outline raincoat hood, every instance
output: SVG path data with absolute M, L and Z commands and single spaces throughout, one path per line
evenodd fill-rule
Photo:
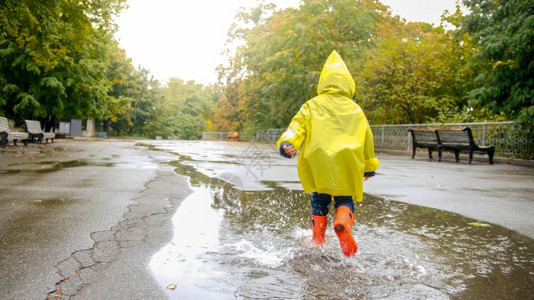
M 317 91 L 319 95 L 324 94 L 335 94 L 344 96 L 350 98 L 354 97 L 355 89 L 355 83 L 346 65 L 339 54 L 334 50 L 330 55 L 324 65 L 322 70 L 318 84 Z

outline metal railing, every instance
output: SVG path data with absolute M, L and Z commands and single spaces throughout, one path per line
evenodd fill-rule
M 408 129 L 413 127 L 422 128 L 462 128 L 467 127 L 471 128 L 476 143 L 480 146 L 491 146 L 495 147 L 496 155 L 530 159 L 534 159 L 534 138 L 532 134 L 521 129 L 519 125 L 513 122 L 484 122 L 480 123 L 458 123 L 436 124 L 410 124 L 388 125 L 371 125 L 376 149 L 387 149 L 410 150 L 412 142 Z M 285 129 L 265 129 L 257 132 L 255 136 L 255 141 L 268 142 L 276 142 Z
M 264 129 L 266 130 L 261 130 L 257 131 L 254 137 L 254 140 L 260 142 L 277 142 L 277 141 L 286 129 Z
M 228 138 L 228 133 L 230 132 L 203 132 L 202 135 L 202 140 L 227 140 Z

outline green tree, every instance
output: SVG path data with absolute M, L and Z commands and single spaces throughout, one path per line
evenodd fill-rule
M 130 116 L 132 125 L 129 128 L 128 135 L 137 135 L 152 138 L 158 135 L 164 121 L 163 117 L 165 110 L 164 103 L 165 99 L 164 95 L 164 91 L 159 82 L 149 75 L 149 71 L 145 69 L 140 69 L 136 75 L 136 93 L 132 96 L 133 100 L 130 104 L 131 110 Z
M 133 100 L 140 87 L 137 83 L 137 76 L 144 76 L 143 72 L 139 72 L 133 67 L 132 60 L 126 56 L 125 51 L 120 48 L 117 41 L 112 40 L 110 47 L 111 53 L 109 65 L 106 75 L 111 84 L 108 94 L 111 97 L 108 120 L 106 120 L 106 125 L 112 125 L 113 132 L 118 135 L 132 125 L 131 116 L 131 112 L 132 108 L 130 104 Z M 108 126 L 106 126 L 105 131 L 109 131 Z
M 235 53 L 230 56 L 228 67 L 220 69 L 220 78 L 231 88 L 223 99 L 227 101 L 235 98 L 236 83 L 243 82 L 239 89 L 239 112 L 242 116 L 239 121 L 247 134 L 252 135 L 257 129 L 269 127 L 282 127 L 287 125 L 291 118 L 304 102 L 316 94 L 316 86 L 323 63 L 332 50 L 336 49 L 343 57 L 353 74 L 358 73 L 360 69 L 356 62 L 362 58 L 370 43 L 370 37 L 375 31 L 375 24 L 386 12 L 386 7 L 376 1 L 358 0 L 340 0 L 318 1 L 307 0 L 301 2 L 299 9 L 290 8 L 278 12 L 273 5 L 262 3 L 257 7 L 247 11 L 242 11 L 238 16 L 238 22 L 229 31 L 229 40 L 231 44 L 240 44 Z
M 440 113 L 435 121 L 447 123 L 462 122 L 471 122 L 500 121 L 509 120 L 503 113 L 499 114 L 495 114 L 481 103 L 474 101 L 470 101 L 470 92 L 478 87 L 476 80 L 478 74 L 485 71 L 481 65 L 470 64 L 471 58 L 479 52 L 479 48 L 476 44 L 472 34 L 458 30 L 464 18 L 464 14 L 458 4 L 455 13 L 445 13 L 442 17 L 442 22 L 446 22 L 456 29 L 446 31 L 448 42 L 446 49 L 447 56 L 449 61 L 447 66 L 451 69 L 450 77 L 443 81 L 439 90 L 440 92 L 451 96 L 454 100 L 456 105 L 441 109 Z
M 226 86 L 223 93 L 218 100 L 214 109 L 214 115 L 213 126 L 216 131 L 238 131 L 242 130 L 241 126 L 242 120 L 239 107 L 239 100 L 240 88 L 242 85 L 241 81 L 234 80 Z
M 165 101 L 164 106 L 166 106 L 164 120 L 165 126 L 171 134 L 182 139 L 200 139 L 203 131 L 211 129 L 214 116 L 214 106 L 216 102 L 220 97 L 222 93 L 221 89 L 218 85 L 214 85 L 206 87 L 193 81 L 184 82 L 181 78 L 171 78 L 164 89 Z
M 115 135 L 119 136 L 124 134 L 131 135 L 143 135 L 145 124 L 149 122 L 149 118 L 146 114 L 146 109 L 153 107 L 152 103 L 157 101 L 153 99 L 151 89 L 157 91 L 160 87 L 158 81 L 151 79 L 148 70 L 142 68 L 138 70 L 134 69 L 130 64 L 130 60 L 125 57 L 124 50 L 117 48 L 115 57 L 109 70 L 108 76 L 112 83 L 112 87 L 109 93 L 114 101 L 112 102 L 115 106 L 113 113 L 108 119 L 111 130 L 110 135 Z
M 110 52 L 108 46 L 111 40 L 111 33 L 114 29 L 113 17 L 124 7 L 125 0 L 44 1 L 30 0 L 2 0 L 0 14 L 0 110 L 9 117 L 18 116 L 32 118 L 53 116 L 90 117 L 104 117 L 110 114 L 110 97 L 108 93 L 110 82 L 106 76 Z
M 407 23 L 395 18 L 380 23 L 375 39 L 376 47 L 369 49 L 363 63 L 364 67 L 362 72 L 358 74 L 358 98 L 361 98 L 362 105 L 371 123 L 388 123 L 392 124 L 405 123 L 413 124 L 434 121 L 442 115 L 448 113 L 455 113 L 462 105 L 457 99 L 461 98 L 454 89 L 445 89 L 444 85 L 452 83 L 454 75 L 453 66 L 458 64 L 458 59 L 452 52 L 452 47 L 451 35 L 446 34 L 442 27 L 435 28 L 426 23 Z
M 470 59 L 472 67 L 478 69 L 478 76 L 476 80 L 478 87 L 472 90 L 470 94 L 473 105 L 483 106 L 490 109 L 497 114 L 503 112 L 513 118 L 519 118 L 530 123 L 534 116 L 534 2 L 527 0 L 463 0 L 463 4 L 470 10 L 470 14 L 465 16 L 461 25 L 460 32 L 472 34 L 475 44 L 480 51 Z

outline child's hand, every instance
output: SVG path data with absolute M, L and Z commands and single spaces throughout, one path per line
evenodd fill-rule
M 296 151 L 294 147 L 290 145 L 291 146 L 286 145 L 285 144 L 282 148 L 286 154 L 292 158 L 294 158 L 296 153 Z
M 366 181 L 368 180 L 372 177 L 375 176 L 375 172 L 373 171 L 371 172 L 365 172 L 364 175 L 364 180 L 362 181 Z

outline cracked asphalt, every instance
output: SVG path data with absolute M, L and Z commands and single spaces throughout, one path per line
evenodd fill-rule
M 172 155 L 136 146 L 134 141 L 92 141 L 59 141 L 53 144 L 12 147 L 0 154 L 0 278 L 0 299 L 65 299 L 69 298 L 90 299 L 150 299 L 165 298 L 165 294 L 155 281 L 148 267 L 149 258 L 172 238 L 171 217 L 182 200 L 190 193 L 188 178 L 176 174 L 172 166 L 162 163 L 176 158 Z
M 176 174 L 173 167 L 165 162 L 177 160 L 172 151 L 155 151 L 129 140 L 60 140 L 53 144 L 11 147 L 0 151 L 0 299 L 166 299 L 165 291 L 155 280 L 148 265 L 152 256 L 173 238 L 172 217 L 183 200 L 192 193 L 188 177 Z M 446 210 L 511 229 L 534 239 L 534 197 L 534 168 L 502 164 L 489 165 L 483 161 L 469 165 L 464 161 L 455 164 L 450 157 L 444 157 L 444 162 L 428 161 L 423 154 L 412 160 L 407 156 L 398 156 L 378 153 L 381 165 L 376 177 L 366 183 L 364 188 L 366 193 L 394 200 Z M 296 161 L 279 158 L 271 145 L 260 146 L 273 153 L 270 168 L 262 171 L 262 181 L 278 180 L 286 188 L 297 189 Z M 175 146 L 182 155 L 194 155 L 198 169 L 206 168 L 206 172 L 244 169 L 225 162 L 212 163 L 214 154 L 203 143 L 187 142 L 192 145 L 189 154 L 185 143 Z M 215 147 L 228 159 L 228 151 L 243 153 L 248 147 L 246 143 L 227 143 Z M 256 185 L 258 181 L 248 183 L 246 174 L 241 174 L 245 185 Z M 204 153 L 196 153 L 199 145 Z

